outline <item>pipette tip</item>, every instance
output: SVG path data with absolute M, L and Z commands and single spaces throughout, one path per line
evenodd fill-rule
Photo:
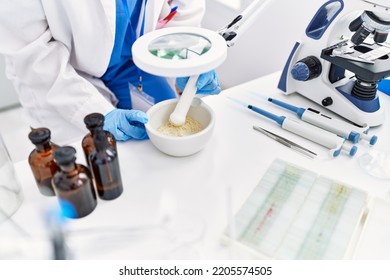
M 268 97 L 257 92 L 251 91 L 248 90 L 247 92 L 254 97 L 263 101 L 267 101 L 268 99 Z
M 227 98 L 232 101 L 245 107 L 247 107 L 250 105 L 242 101 L 229 96 L 224 96 Z

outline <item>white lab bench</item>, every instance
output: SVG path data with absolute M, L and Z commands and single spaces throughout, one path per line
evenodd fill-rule
M 203 100 L 212 107 L 216 114 L 216 127 L 212 139 L 202 151 L 192 156 L 179 158 L 168 156 L 157 150 L 150 141 L 130 141 L 118 144 L 121 171 L 125 192 L 118 198 L 111 201 L 103 201 L 99 199 L 97 208 L 89 216 L 76 220 L 70 220 L 65 225 L 65 231 L 68 236 L 68 244 L 72 257 L 83 259 L 202 259 L 254 258 L 251 254 L 221 243 L 222 232 L 226 229 L 231 213 L 238 211 L 273 161 L 278 158 L 365 191 L 371 196 L 381 198 L 386 204 L 390 199 L 390 181 L 376 178 L 366 173 L 358 164 L 358 157 L 372 149 L 385 150 L 390 153 L 390 97 L 380 93 L 381 103 L 385 108 L 387 120 L 382 126 L 370 129 L 379 137 L 378 143 L 372 147 L 363 142 L 358 144 L 359 149 L 354 158 L 344 154 L 336 158 L 329 157 L 327 149 L 283 130 L 275 123 L 229 100 L 227 95 L 266 109 L 276 114 L 294 116 L 290 113 L 264 100 L 260 96 L 277 98 L 298 106 L 320 108 L 315 104 L 296 94 L 284 96 L 277 88 L 279 76 L 278 72 L 223 91 L 220 95 L 207 97 Z M 50 258 L 46 242 L 48 234 L 43 219 L 45 210 L 57 204 L 56 197 L 45 197 L 39 194 L 27 161 L 23 160 L 15 164 L 24 194 L 24 203 L 11 219 L 29 234 L 28 242 L 18 242 L 19 254 L 10 254 L 10 258 Z M 390 212 L 373 220 L 370 226 L 375 229 L 357 248 L 352 257 L 359 259 L 390 259 Z M 316 152 L 318 156 L 312 160 L 252 129 L 252 125 L 258 125 L 298 143 Z M 23 236 L 12 223 L 0 225 L 1 238 L 10 238 L 10 244 Z M 86 162 L 79 143 L 70 143 L 78 150 L 78 163 Z

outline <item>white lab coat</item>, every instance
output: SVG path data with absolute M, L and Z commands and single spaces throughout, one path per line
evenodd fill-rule
M 92 112 L 99 112 L 105 114 L 114 109 L 117 101 L 113 94 L 97 77 L 101 77 L 107 69 L 114 44 L 116 7 L 114 0 L 0 0 L 0 52 L 6 56 L 6 74 L 13 82 L 29 123 L 33 127 L 47 126 L 52 132 L 52 139 L 59 144 L 71 143 L 87 133 L 83 120 L 84 116 Z M 196 26 L 200 24 L 203 15 L 205 0 L 148 0 L 145 9 L 145 33 L 155 29 L 158 19 L 166 16 L 170 10 L 168 1 L 172 7 L 178 5 L 178 14 L 165 26 Z

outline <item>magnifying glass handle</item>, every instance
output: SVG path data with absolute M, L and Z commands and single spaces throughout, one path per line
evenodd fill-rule
M 184 124 L 186 119 L 187 114 L 192 103 L 192 101 L 197 91 L 197 82 L 199 75 L 193 75 L 195 76 L 190 76 L 190 77 L 178 102 L 174 110 L 171 114 L 169 119 L 170 123 L 176 126 L 180 126 Z

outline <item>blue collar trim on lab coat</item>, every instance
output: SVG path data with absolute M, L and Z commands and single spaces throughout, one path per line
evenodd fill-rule
M 105 73 L 101 78 L 108 88 L 112 90 L 118 99 L 120 107 L 124 107 L 131 106 L 129 94 L 120 94 L 125 91 L 120 89 L 124 87 L 128 88 L 129 77 L 133 77 L 138 80 L 138 70 L 133 63 L 132 58 L 131 48 L 136 38 L 136 31 L 142 7 L 143 0 L 132 1 L 126 0 L 116 0 L 116 29 L 114 46 L 108 67 Z M 144 17 L 143 15 L 142 25 L 144 21 Z M 141 31 L 143 32 L 142 28 L 141 26 Z
M 147 1 L 137 0 L 116 0 L 117 9 L 116 14 L 116 29 L 114 47 L 111 56 L 108 68 L 105 73 L 101 78 L 107 87 L 114 93 L 118 100 L 117 108 L 132 109 L 132 104 L 129 92 L 129 83 L 133 85 L 139 85 L 139 77 L 142 76 L 142 84 L 144 91 L 151 95 L 157 103 L 158 102 L 167 99 L 176 97 L 175 93 L 165 78 L 156 76 L 143 72 L 136 67 L 132 59 L 131 49 L 134 42 L 137 39 L 136 34 L 137 27 L 142 9 L 142 4 L 146 5 Z M 140 33 L 142 37 L 145 21 L 145 12 L 143 12 Z

